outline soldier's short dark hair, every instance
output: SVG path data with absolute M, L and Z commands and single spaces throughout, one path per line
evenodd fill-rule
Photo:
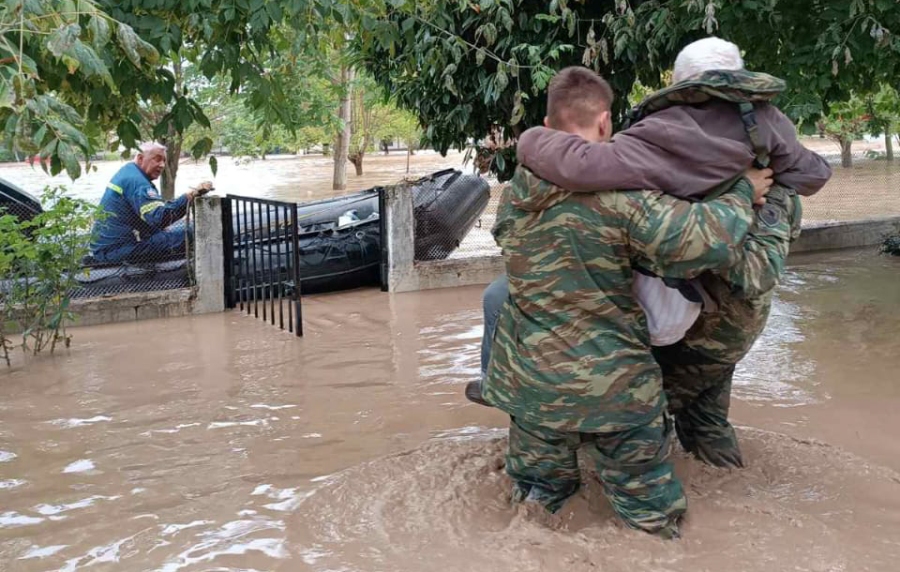
M 607 82 L 599 75 L 590 69 L 582 66 L 571 66 L 563 69 L 554 76 L 548 86 L 547 114 L 551 128 L 562 129 L 569 127 L 591 127 L 600 113 L 610 110 L 614 99 L 613 91 Z

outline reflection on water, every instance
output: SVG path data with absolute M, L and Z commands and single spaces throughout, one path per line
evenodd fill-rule
M 346 554 L 383 558 L 387 570 L 426 570 L 419 558 L 387 553 L 388 545 L 413 548 L 440 561 L 442 549 L 462 560 L 443 569 L 497 569 L 484 552 L 468 558 L 420 531 L 436 513 L 451 519 L 436 530 L 507 530 L 512 547 L 498 562 L 509 562 L 517 553 L 553 569 L 559 550 L 589 560 L 621 545 L 622 567 L 648 544 L 631 540 L 609 527 L 571 547 L 556 536 L 548 552 L 537 548 L 547 537 L 540 527 L 512 517 L 505 502 L 499 451 L 479 449 L 479 443 L 495 442 L 509 421 L 497 411 L 470 404 L 461 396 L 464 383 L 478 376 L 481 328 L 481 287 L 396 295 L 366 290 L 304 298 L 305 338 L 299 339 L 239 313 L 78 329 L 72 350 L 0 372 L 0 560 L 3 571 L 79 570 L 93 566 L 102 570 L 326 570 L 336 562 L 352 562 L 344 569 L 369 570 L 379 566 Z M 798 259 L 780 293 L 767 331 L 738 372 L 735 401 L 752 404 L 741 423 L 753 425 L 780 405 L 796 406 L 777 410 L 794 416 L 824 408 L 848 427 L 861 426 L 856 404 L 867 396 L 865 416 L 880 416 L 865 445 L 889 452 L 900 423 L 885 413 L 899 406 L 897 333 L 900 329 L 900 290 L 896 286 L 900 260 L 846 253 Z M 735 531 L 731 522 L 747 522 L 752 538 L 779 553 L 796 545 L 791 519 L 810 531 L 803 541 L 842 561 L 853 562 L 839 547 L 834 526 L 859 527 L 860 518 L 820 526 L 821 511 L 869 513 L 857 487 L 851 505 L 833 492 L 843 486 L 835 464 L 816 467 L 828 488 L 808 476 L 792 480 L 791 462 L 756 467 L 751 481 L 718 473 L 700 476 L 690 495 L 706 495 L 702 482 L 726 491 L 693 512 L 694 543 L 721 546 Z M 758 460 L 782 450 L 807 457 L 816 453 L 757 439 L 749 454 Z M 374 460 L 390 453 L 418 448 L 424 441 L 476 449 L 424 449 L 388 464 Z M 685 556 L 663 551 L 654 562 L 658 569 L 685 570 Z M 790 509 L 777 519 L 759 517 L 790 496 Z M 804 517 L 802 503 L 815 504 L 816 518 Z M 481 496 L 467 498 L 476 478 Z M 443 462 L 422 460 L 451 452 Z M 366 516 L 391 516 L 379 524 Z M 587 569 L 579 559 L 572 569 Z

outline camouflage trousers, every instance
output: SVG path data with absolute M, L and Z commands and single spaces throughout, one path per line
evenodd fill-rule
M 670 346 L 652 348 L 654 357 L 663 371 L 664 388 L 668 402 L 668 410 L 674 419 L 676 433 L 683 448 L 705 462 L 719 467 L 744 467 L 736 433 L 728 419 L 731 393 L 735 364 L 718 363 L 680 342 Z
M 678 534 L 678 519 L 686 512 L 687 505 L 680 480 L 674 476 L 672 464 L 668 459 L 672 433 L 671 419 L 662 412 L 653 422 L 623 432 L 611 433 L 580 433 L 564 432 L 511 418 L 506 470 L 514 482 L 513 502 L 536 501 L 552 513 L 558 511 L 569 497 L 576 493 L 581 484 L 577 455 L 580 450 L 588 454 L 596 469 L 606 495 L 616 513 L 631 527 L 670 538 Z

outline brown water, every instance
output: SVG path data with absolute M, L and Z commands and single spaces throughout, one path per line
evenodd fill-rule
M 456 168 L 471 171 L 473 165 L 463 166 L 464 153 L 450 152 L 446 158 L 432 151 L 420 151 L 410 158 L 410 171 L 406 172 L 407 160 L 405 153 L 381 154 L 367 156 L 364 161 L 364 176 L 356 176 L 350 166 L 346 191 L 332 191 L 333 158 L 320 156 L 277 156 L 238 165 L 232 157 L 219 157 L 218 172 L 214 177 L 206 161 L 184 160 L 181 165 L 176 180 L 176 195 L 185 192 L 192 186 L 204 180 L 214 181 L 217 195 L 232 194 L 281 200 L 303 202 L 347 194 L 375 186 L 397 183 L 405 177 L 417 177 L 447 168 Z M 65 185 L 73 195 L 90 201 L 99 202 L 106 185 L 125 161 L 102 161 L 95 163 L 96 171 L 88 172 L 73 183 L 64 173 L 51 178 L 39 168 L 23 164 L 0 164 L 0 176 L 39 196 L 45 186 Z
M 411 157 L 409 174 L 405 153 L 375 154 L 365 157 L 365 175 L 357 177 L 350 168 L 347 191 L 337 192 L 332 190 L 333 159 L 321 156 L 279 156 L 237 165 L 232 157 L 220 157 L 218 174 L 214 177 L 205 161 L 197 162 L 187 160 L 183 162 L 176 181 L 178 194 L 202 180 L 214 180 L 217 195 L 233 194 L 301 202 L 327 198 L 400 181 L 405 177 L 417 177 L 447 168 L 457 168 L 471 173 L 473 164 L 464 165 L 464 153 L 450 152 L 445 158 L 432 151 L 420 151 Z M 817 195 L 804 200 L 804 221 L 809 222 L 862 219 L 875 216 L 900 215 L 900 162 L 870 161 L 861 160 L 866 149 L 883 149 L 883 142 L 861 142 L 854 143 L 854 150 L 858 155 L 856 164 L 851 170 L 835 166 L 833 177 Z M 73 195 L 95 202 L 99 201 L 107 182 L 124 163 L 120 161 L 96 162 L 97 171 L 87 174 L 73 183 L 64 173 L 52 179 L 40 169 L 23 164 L 0 164 L 0 176 L 39 196 L 46 185 L 66 185 Z M 482 253 L 486 250 L 497 251 L 489 233 L 475 233 L 461 249 L 469 253 Z M 832 142 L 815 138 L 803 139 L 804 145 L 818 152 L 834 154 L 839 148 Z M 494 199 L 486 210 L 483 223 L 489 226 L 500 193 L 494 192 Z
M 0 372 L 0 569 L 13 571 L 78 570 L 363 570 L 605 570 L 892 571 L 900 559 L 900 422 L 895 412 L 900 405 L 900 287 L 900 260 L 849 252 L 795 260 L 765 335 L 740 370 L 735 388 L 734 418 L 739 423 L 748 469 L 734 472 L 710 469 L 679 455 L 676 467 L 688 490 L 690 513 L 681 542 L 663 542 L 618 526 L 596 485 L 590 484 L 555 518 L 510 507 L 502 462 L 505 419 L 499 412 L 467 403 L 460 393 L 465 382 L 477 375 L 481 327 L 479 287 L 395 295 L 368 290 L 304 298 L 305 338 L 298 339 L 239 313 L 78 329 L 71 351 Z

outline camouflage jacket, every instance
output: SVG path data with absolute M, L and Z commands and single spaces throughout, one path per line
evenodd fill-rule
M 799 237 L 802 214 L 802 206 L 796 194 L 792 190 L 776 185 L 770 189 L 765 206 L 758 211 L 744 246 L 744 256 L 736 265 L 720 271 L 703 273 L 698 279 L 716 306 L 715 311 L 702 313 L 683 339 L 685 344 L 713 362 L 728 365 L 736 364 L 744 357 L 765 327 L 769 315 L 774 289 L 784 272 L 791 241 Z
M 633 263 L 665 276 L 692 278 L 705 270 L 729 267 L 742 257 L 744 239 L 752 223 L 752 189 L 746 180 L 739 181 L 732 191 L 708 203 L 688 203 L 656 191 L 627 191 L 612 193 L 573 194 L 541 180 L 520 166 L 501 198 L 493 234 L 503 251 L 511 294 L 500 315 L 484 390 L 484 399 L 515 417 L 559 430 L 585 432 L 617 432 L 654 419 L 663 405 L 660 369 L 649 352 L 649 335 L 644 313 L 632 295 Z

